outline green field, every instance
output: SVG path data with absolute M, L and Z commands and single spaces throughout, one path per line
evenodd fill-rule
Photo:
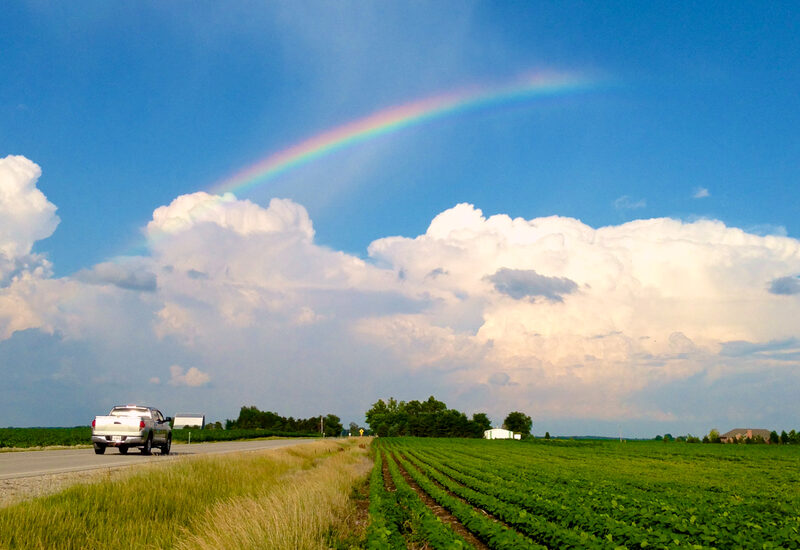
M 368 543 L 371 548 L 403 548 L 426 539 L 432 548 L 455 548 L 471 546 L 444 523 L 433 519 L 409 484 L 414 484 L 456 518 L 457 522 L 490 548 L 800 548 L 800 448 L 793 446 L 745 445 L 694 445 L 686 443 L 582 441 L 540 441 L 530 442 L 442 439 L 384 438 L 374 441 L 378 469 L 386 462 L 388 474 L 373 473 L 371 487 L 371 524 Z
M 70 428 L 0 428 L 0 449 L 12 449 L 54 446 L 91 445 L 91 428 L 87 426 Z M 196 429 L 191 430 L 183 429 L 173 431 L 173 440 L 177 442 L 187 442 L 190 434 L 192 442 L 203 442 L 254 439 L 266 437 L 319 437 L 319 434 L 284 432 L 257 428 L 257 429 L 204 430 Z

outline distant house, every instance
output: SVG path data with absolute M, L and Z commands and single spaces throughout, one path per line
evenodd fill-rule
M 174 419 L 173 429 L 191 428 L 196 427 L 202 429 L 205 424 L 205 416 L 202 414 L 178 413 Z
M 517 434 L 509 430 L 501 428 L 494 428 L 484 431 L 484 439 L 512 439 L 521 440 L 521 434 Z
M 720 441 L 724 443 L 733 442 L 734 440 L 751 439 L 760 436 L 764 441 L 769 442 L 770 435 L 770 431 L 765 429 L 756 429 L 739 428 L 728 431 L 720 436 Z

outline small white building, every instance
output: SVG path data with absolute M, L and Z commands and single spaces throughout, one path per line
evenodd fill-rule
M 488 430 L 484 431 L 484 439 L 513 439 L 520 440 L 522 435 L 502 428 L 493 428 Z
M 175 417 L 173 427 L 174 429 L 178 429 L 196 427 L 202 429 L 205 424 L 205 416 L 202 414 L 178 413 Z

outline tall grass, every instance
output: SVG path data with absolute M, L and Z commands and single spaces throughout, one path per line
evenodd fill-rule
M 372 465 L 364 452 L 354 452 L 340 452 L 324 460 L 316 462 L 312 468 L 302 472 L 294 471 L 283 476 L 279 482 L 265 487 L 262 493 L 254 496 L 227 500 L 206 511 L 201 519 L 204 529 L 182 536 L 176 547 L 181 550 L 206 549 L 268 549 L 281 550 L 329 548 L 327 536 L 331 531 L 344 533 L 348 530 L 350 502 L 349 497 L 355 484 L 366 477 Z
M 325 546 L 324 538 L 342 527 L 341 521 L 349 511 L 348 498 L 354 485 L 365 477 L 370 465 L 366 450 L 352 441 L 333 441 L 327 440 L 271 451 L 198 457 L 137 470 L 128 477 L 72 487 L 60 493 L 0 509 L 0 548 L 91 548 L 109 545 L 131 548 L 316 548 Z

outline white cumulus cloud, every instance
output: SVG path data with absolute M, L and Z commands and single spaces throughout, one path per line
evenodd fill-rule
M 184 372 L 184 368 L 178 365 L 173 365 L 169 367 L 170 377 L 169 384 L 175 386 L 180 386 L 197 387 L 205 385 L 210 381 L 210 375 L 201 371 L 195 367 L 191 367 Z
M 12 258 L 29 254 L 35 241 L 49 237 L 58 225 L 60 219 L 55 215 L 56 207 L 48 201 L 43 193 L 35 187 L 41 173 L 39 166 L 22 156 L 8 156 L 0 160 L 0 254 Z
M 45 270 L 17 269 L 0 290 L 0 366 L 16 342 L 35 340 L 32 329 L 52 335 L 48 341 L 81 356 L 70 361 L 74 380 L 92 379 L 108 393 L 122 385 L 189 410 L 199 407 L 220 417 L 232 416 L 241 405 L 254 404 L 298 416 L 318 414 L 320 405 L 338 414 L 361 414 L 377 397 L 423 398 L 431 394 L 467 411 L 485 410 L 496 416 L 517 408 L 538 417 L 610 420 L 628 418 L 683 422 L 714 417 L 749 377 L 760 375 L 776 388 L 790 387 L 798 379 L 789 366 L 800 337 L 796 322 L 800 241 L 784 236 L 755 234 L 712 220 L 687 222 L 666 218 L 644 219 L 598 229 L 568 217 L 512 218 L 503 214 L 488 216 L 471 204 L 459 204 L 435 216 L 422 235 L 385 237 L 370 243 L 367 260 L 315 244 L 313 225 L 303 205 L 279 198 L 264 206 L 233 197 L 194 192 L 157 209 L 146 229 L 150 250 L 148 256 L 101 263 L 69 277 L 54 278 Z M 20 259 L 55 220 L 53 208 L 41 208 L 50 215 L 34 221 L 26 239 L 17 222 L 6 239 Z M 181 401 L 168 386 L 206 387 L 213 380 L 214 398 L 208 402 Z M 726 389 L 682 409 L 676 405 L 694 384 Z M 72 383 L 42 358 L 38 379 Z M 745 405 L 753 415 L 769 407 L 767 398 Z M 24 179 L 29 195 L 38 170 Z M 172 365 L 164 385 L 164 365 Z

